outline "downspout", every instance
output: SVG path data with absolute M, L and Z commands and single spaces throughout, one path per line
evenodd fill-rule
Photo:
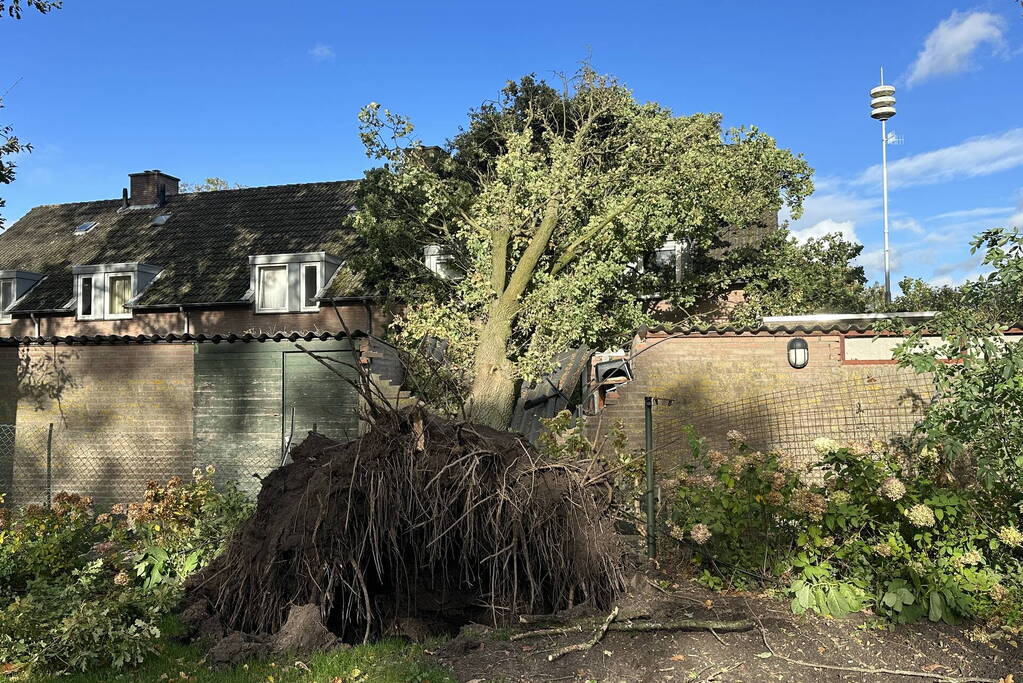
M 30 313 L 30 318 L 33 322 L 35 331 L 35 337 L 40 337 L 40 324 L 39 320 L 34 313 Z
M 373 323 L 373 310 L 369 300 L 364 300 L 364 306 L 366 310 L 367 314 L 367 334 L 371 336 L 374 334 Z
M 180 306 L 179 311 L 183 319 L 183 325 L 184 329 L 183 334 L 190 334 L 190 319 L 189 315 L 184 306 Z

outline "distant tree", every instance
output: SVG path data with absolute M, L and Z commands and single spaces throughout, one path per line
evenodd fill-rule
M 635 265 L 671 237 L 700 252 L 708 249 L 723 226 L 749 227 L 787 203 L 797 215 L 803 198 L 812 190 L 810 167 L 756 128 L 723 130 L 720 115 L 677 116 L 657 103 L 641 103 L 621 84 L 586 67 L 556 88 L 530 77 L 508 84 L 499 99 L 470 112 L 467 127 L 443 149 L 426 147 L 414 139 L 411 121 L 372 104 L 361 112 L 362 137 L 369 155 L 384 164 L 366 174 L 356 224 L 366 245 L 365 264 L 385 287 L 402 287 L 411 305 L 399 321 L 402 339 L 443 339 L 452 359 L 462 368 L 471 418 L 499 428 L 507 427 L 513 411 L 517 383 L 547 372 L 555 355 L 578 344 L 601 346 L 619 344 L 650 318 L 638 296 L 648 272 Z M 432 276 L 422 265 L 423 248 L 435 244 L 465 276 L 451 281 Z M 681 283 L 663 282 L 665 294 L 682 306 L 701 294 L 699 283 L 687 278 Z
M 181 183 L 179 189 L 181 193 L 202 192 L 217 191 L 233 189 L 242 189 L 245 187 L 236 183 L 231 183 L 219 177 L 207 177 L 205 180 L 197 183 Z
M 43 14 L 62 7 L 62 0 L 25 0 L 26 6 L 37 10 Z M 22 16 L 21 0 L 10 0 L 9 3 L 4 0 L 0 0 L 0 18 L 5 14 L 19 20 Z
M 784 228 L 768 233 L 762 241 L 730 253 L 719 265 L 718 276 L 722 289 L 742 288 L 746 300 L 728 314 L 732 323 L 746 325 L 758 325 L 764 316 L 779 315 L 798 315 L 825 312 L 852 313 L 866 311 L 870 297 L 863 268 L 851 263 L 863 250 L 862 245 L 844 240 L 840 234 L 834 233 L 800 243 Z

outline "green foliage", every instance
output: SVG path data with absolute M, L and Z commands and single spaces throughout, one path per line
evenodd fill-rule
M 366 174 L 355 223 L 367 247 L 358 265 L 392 297 L 418 302 L 397 320 L 402 345 L 430 336 L 448 343 L 449 361 L 463 374 L 465 387 L 490 414 L 483 415 L 497 427 L 510 416 L 510 403 L 517 379 L 535 379 L 548 371 L 556 354 L 578 345 L 605 346 L 619 344 L 651 316 L 639 294 L 655 289 L 682 307 L 691 304 L 705 287 L 697 272 L 678 283 L 635 266 L 671 237 L 688 242 L 697 254 L 707 252 L 725 225 L 742 231 L 786 204 L 797 214 L 812 185 L 808 165 L 756 128 L 723 130 L 720 115 L 677 116 L 656 103 L 641 103 L 621 84 L 586 67 L 557 88 L 531 77 L 507 85 L 499 99 L 469 113 L 468 126 L 443 149 L 424 146 L 414 138 L 411 121 L 371 103 L 360 115 L 367 154 L 384 165 Z M 447 280 L 435 276 L 423 266 L 423 248 L 438 244 L 465 277 Z
M 865 286 L 866 279 L 862 267 L 850 265 L 863 249 L 862 245 L 846 241 L 837 233 L 810 239 L 800 245 L 786 230 L 780 229 L 767 235 L 757 244 L 732 251 L 719 265 L 718 274 L 722 289 L 742 288 L 745 294 L 745 301 L 728 314 L 733 323 L 745 325 L 759 325 L 764 316 L 806 314 L 824 312 L 856 312 L 866 310 L 871 293 Z
M 204 192 L 219 191 L 233 189 L 242 189 L 245 187 L 237 183 L 233 183 L 218 177 L 207 177 L 202 181 L 195 183 L 180 183 L 178 192 L 185 193 Z
M 139 664 L 161 634 L 157 623 L 176 601 L 182 580 L 214 558 L 235 528 L 251 513 L 252 504 L 232 486 L 218 490 L 213 486 L 211 469 L 194 472 L 190 482 L 172 478 L 164 487 L 150 481 L 142 501 L 115 505 L 110 512 L 94 516 L 90 498 L 64 493 L 56 495 L 51 509 L 35 506 L 13 509 L 0 506 L 0 665 L 57 673 L 103 666 L 118 668 Z
M 145 595 L 136 586 L 116 590 L 102 560 L 95 560 L 63 577 L 34 580 L 25 593 L 17 597 L 0 612 L 0 662 L 24 667 L 35 666 L 57 674 L 104 665 L 119 668 L 140 663 L 161 633 L 155 624 L 164 606 L 155 596 Z
M 925 444 L 942 464 L 945 476 L 971 483 L 975 481 L 989 491 L 999 491 L 1023 503 L 1023 346 L 1003 338 L 1004 322 L 1016 321 L 1023 310 L 1023 237 L 1018 230 L 990 230 L 974 239 L 974 250 L 985 249 L 984 263 L 994 271 L 978 282 L 968 283 L 959 289 L 964 303 L 940 313 L 925 325 L 899 330 L 907 336 L 894 353 L 901 366 L 932 375 L 939 400 L 930 407 L 918 430 Z
M 882 444 L 841 446 L 827 438 L 815 442 L 821 457 L 814 469 L 800 468 L 776 454 L 751 451 L 738 433 L 732 433 L 733 449 L 728 453 L 707 450 L 696 440 L 694 458 L 682 478 L 669 530 L 673 537 L 697 553 L 695 560 L 720 586 L 746 588 L 761 584 L 781 585 L 791 598 L 793 612 L 813 611 L 837 617 L 872 606 L 878 614 L 900 623 L 922 618 L 950 623 L 961 617 L 989 616 L 1005 611 L 1004 600 L 1023 585 L 1023 537 L 1015 534 L 1023 500 L 999 491 L 952 484 L 930 449 L 910 455 Z
M 62 679 L 68 683 L 108 683 L 112 681 L 144 681 L 183 680 L 182 673 L 190 681 L 202 683 L 249 683 L 253 681 L 280 683 L 321 683 L 325 681 L 343 681 L 347 683 L 452 683 L 457 679 L 450 672 L 429 663 L 421 645 L 389 639 L 345 649 L 338 649 L 314 654 L 296 661 L 295 657 L 253 660 L 231 668 L 212 669 L 206 659 L 206 648 L 200 645 L 183 645 L 172 638 L 180 629 L 179 625 L 166 620 L 160 625 L 165 635 L 157 644 L 158 652 L 147 657 L 141 666 L 130 670 L 106 668 L 67 676 Z M 50 677 L 30 677 L 29 683 L 49 681 Z
M 22 15 L 22 0 L 0 0 L 0 19 L 5 13 L 15 19 L 21 19 Z M 62 6 L 62 0 L 25 0 L 25 5 L 38 11 L 39 13 L 44 14 L 54 9 L 60 9 Z
M 577 462 L 593 461 L 613 474 L 616 491 L 616 510 L 619 520 L 633 524 L 640 522 L 639 504 L 645 489 L 645 473 L 644 454 L 628 449 L 628 436 L 621 422 L 606 429 L 601 437 L 595 439 L 587 436 L 584 423 L 575 418 L 569 411 L 563 411 L 550 419 L 541 419 L 543 427 L 538 439 L 539 449 L 551 460 Z

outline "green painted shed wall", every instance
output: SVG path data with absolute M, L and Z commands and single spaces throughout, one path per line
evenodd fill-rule
M 301 342 L 301 346 L 323 358 L 330 368 L 326 367 L 291 343 L 261 343 L 201 344 L 195 346 L 193 431 L 196 463 L 213 463 L 218 469 L 218 479 L 257 483 L 252 474 L 263 475 L 280 463 L 282 446 L 291 432 L 291 417 L 294 410 L 293 442 L 297 444 L 314 425 L 319 432 L 338 439 L 357 437 L 359 400 L 355 390 L 331 370 L 354 378 L 356 372 L 349 367 L 355 360 L 347 341 Z

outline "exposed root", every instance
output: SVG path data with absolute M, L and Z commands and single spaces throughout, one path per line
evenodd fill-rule
M 379 409 L 367 434 L 346 444 L 313 433 L 292 452 L 293 461 L 264 478 L 256 510 L 223 555 L 187 583 L 186 603 L 204 602 L 228 629 L 270 634 L 281 628 L 292 605 L 318 604 L 327 627 L 350 643 L 383 634 L 395 620 L 419 615 L 457 625 L 471 621 L 506 622 L 523 613 L 555 612 L 583 602 L 602 610 L 609 609 L 625 586 L 622 550 L 613 531 L 609 508 L 613 487 L 606 472 L 592 462 L 546 461 L 520 436 L 476 425 L 442 420 L 415 408 L 398 411 Z

